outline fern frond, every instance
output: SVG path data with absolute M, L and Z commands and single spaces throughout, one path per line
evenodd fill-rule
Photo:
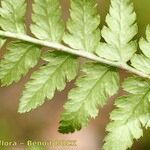
M 11 42 L 7 48 L 10 51 L 5 54 L 3 59 L 0 62 L 0 78 L 2 86 L 10 85 L 11 84 L 15 81 L 15 82 L 19 81 L 21 77 L 27 73 L 30 68 L 34 67 L 37 63 L 39 59 L 40 55 L 40 51 L 38 47 L 33 44 L 26 42 L 18 41 L 14 41 L 16 42 Z M 3 30 L 13 32 L 13 33 L 26 34 L 25 24 L 24 21 L 26 10 L 26 5 L 25 0 L 13 0 L 15 1 L 9 0 L 2 0 L 1 2 L 0 15 L 0 26 Z M 1 48 L 5 41 L 5 38 L 2 37 L 0 40 L 0 46 Z
M 125 91 L 130 93 L 129 95 L 122 97 L 118 98 L 115 104 L 118 108 L 112 112 L 110 117 L 112 121 L 108 125 L 106 130 L 109 132 L 105 139 L 105 143 L 103 149 L 108 150 L 126 150 L 132 146 L 134 138 L 135 139 L 139 139 L 143 134 L 142 127 L 150 127 L 150 81 L 148 80 L 142 79 L 138 77 L 131 77 L 127 79 L 126 79 L 124 83 L 123 84 L 123 88 Z
M 67 31 L 65 34 L 65 26 L 62 18 L 62 14 L 60 0 L 33 0 L 33 5 L 32 22 L 30 28 L 31 32 L 35 38 L 27 34 L 25 25 L 26 9 L 27 4 L 25 0 L 1 0 L 0 13 L 0 49 L 5 47 L 4 43 L 7 39 L 6 46 L 7 51 L 0 63 L 0 81 L 2 86 L 6 86 L 18 81 L 24 75 L 33 67 L 37 64 L 41 54 L 41 46 L 49 48 L 42 53 L 42 58 L 45 64 L 41 66 L 31 75 L 31 79 L 27 83 L 20 100 L 19 111 L 21 113 L 28 112 L 42 105 L 47 99 L 50 100 L 54 97 L 55 92 L 64 90 L 66 84 L 77 77 L 79 66 L 78 57 L 82 57 L 92 60 L 81 65 L 81 73 L 75 83 L 76 87 L 69 92 L 68 100 L 64 106 L 64 111 L 61 116 L 59 132 L 64 133 L 71 133 L 82 128 L 87 126 L 90 120 L 98 115 L 99 110 L 107 103 L 107 100 L 117 92 L 119 88 L 119 73 L 117 68 L 126 70 L 133 74 L 139 75 L 140 77 L 135 76 L 127 78 L 123 84 L 123 88 L 128 94 L 117 99 L 115 103 L 117 108 L 111 113 L 111 121 L 107 128 L 108 134 L 105 139 L 105 143 L 102 149 L 109 150 L 125 150 L 131 147 L 134 140 L 139 139 L 143 134 L 142 127 L 146 128 L 150 127 L 150 81 L 147 79 L 150 79 L 150 26 L 147 26 L 146 33 L 146 39 L 142 38 L 139 43 L 141 50 L 141 54 L 137 53 L 137 43 L 134 39 L 138 29 L 133 4 L 130 0 L 111 0 L 111 4 L 109 12 L 106 18 L 106 24 L 102 30 L 102 35 L 104 42 L 100 42 L 101 38 L 101 33 L 99 28 L 100 22 L 100 17 L 97 11 L 97 5 L 96 0 L 71 0 L 70 18 L 67 23 Z M 59 50 L 54 52 L 54 49 Z M 35 150 L 35 147 L 30 148 Z
M 16 42 L 11 42 L 7 47 L 7 48 L 9 51 L 5 54 L 3 59 L 0 62 L 0 79 L 2 86 L 10 85 L 11 83 L 15 81 L 16 82 L 20 80 L 20 78 L 28 72 L 28 70 L 36 65 L 40 57 L 40 53 L 41 53 L 40 49 L 36 45 L 28 43 L 24 43 L 19 41 L 14 41 Z
M 146 40 L 143 38 L 142 37 L 139 43 L 141 51 L 142 49 L 142 54 L 135 54 L 131 60 L 131 62 L 132 66 L 141 71 L 145 73 L 150 74 L 150 25 L 148 25 L 146 29 Z
M 23 97 L 21 99 L 19 110 L 19 112 L 27 112 L 43 104 L 45 100 L 45 98 L 52 99 L 56 90 L 60 91 L 64 89 L 66 84 L 66 78 L 68 82 L 72 80 L 76 77 L 78 68 L 78 62 L 77 58 L 69 54 L 58 52 L 49 52 L 46 58 L 42 58 L 49 63 L 35 72 L 33 74 L 31 77 L 31 81 L 27 82 L 26 88 L 23 93 Z M 35 2 L 33 6 L 34 13 L 32 18 L 34 23 L 31 27 L 31 29 L 35 36 L 39 38 L 39 39 L 43 39 L 49 41 L 51 41 L 60 42 L 64 31 L 64 26 L 61 17 L 61 13 L 60 9 L 59 0 L 51 1 L 53 0 L 45 0 L 41 2 L 40 0 L 35 0 Z M 40 22 L 40 19 L 42 19 L 42 22 Z M 40 14 L 39 12 L 40 9 Z
M 97 63 L 87 63 L 82 69 L 82 70 L 85 74 L 77 79 L 76 84 L 77 87 L 72 90 L 69 94 L 69 101 L 64 105 L 65 110 L 61 117 L 61 120 L 59 130 L 60 132 L 65 133 L 74 132 L 75 130 L 79 130 L 83 127 L 87 126 L 88 122 L 89 122 L 90 118 L 94 118 L 98 115 L 99 109 L 105 105 L 108 98 L 116 93 L 119 87 L 119 76 L 117 71 L 115 68 L 101 65 Z
M 63 39 L 66 44 L 75 49 L 84 50 L 91 52 L 94 52 L 97 48 L 99 44 L 100 38 L 100 32 L 99 27 L 100 21 L 100 17 L 97 13 L 97 9 L 96 0 L 78 0 L 80 1 L 75 0 L 71 0 L 71 7 L 70 14 L 71 18 L 69 20 L 67 24 L 67 28 L 69 32 L 70 33 L 66 33 Z
M 32 16 L 32 21 L 33 19 L 34 24 L 31 25 L 31 30 L 34 35 L 38 38 L 43 40 L 52 41 L 61 41 L 64 33 L 64 24 L 62 19 L 62 15 L 61 11 L 60 2 L 59 0 L 34 0 L 33 8 L 33 12 L 34 12 Z
M 24 19 L 26 11 L 26 5 L 25 0 L 1 0 L 0 17 L 0 26 L 3 30 L 17 33 L 26 33 L 26 31 L 24 23 Z
M 41 105 L 45 102 L 45 98 L 52 99 L 56 90 L 61 91 L 65 88 L 66 82 L 66 80 L 69 81 L 73 80 L 75 78 L 78 71 L 78 60 L 73 56 L 69 54 L 58 52 L 47 52 L 43 58 L 43 60 L 50 62 L 45 66 L 41 67 L 38 71 L 34 72 L 32 76 L 31 75 L 31 79 L 26 85 L 26 87 L 23 93 L 23 96 L 22 96 L 19 108 L 19 112 L 21 113 L 31 111 L 29 110 L 34 109 L 37 107 Z
M 97 50 L 97 54 L 102 57 L 110 60 L 117 61 L 124 63 L 130 60 L 133 55 L 136 51 L 137 49 L 137 45 L 135 41 L 131 41 L 133 38 L 137 33 L 138 29 L 136 22 L 136 15 L 134 11 L 133 5 L 134 4 L 129 1 L 131 0 L 111 0 L 111 4 L 109 13 L 106 18 L 106 20 L 107 26 L 104 26 L 101 32 L 102 33 L 102 37 L 105 39 L 106 43 L 102 43 L 100 44 L 98 49 Z

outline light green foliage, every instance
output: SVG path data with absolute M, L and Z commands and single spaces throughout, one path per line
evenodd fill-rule
M 20 103 L 19 112 L 24 113 L 22 112 L 27 112 L 43 104 L 45 100 L 45 98 L 52 99 L 56 90 L 61 91 L 65 88 L 66 82 L 66 78 L 68 82 L 69 81 L 73 80 L 76 76 L 78 69 L 78 62 L 77 58 L 69 54 L 64 53 L 60 52 L 49 52 L 45 54 L 47 56 L 43 56 L 43 60 L 47 61 L 49 63 L 45 65 L 47 66 L 42 67 L 34 73 L 31 77 L 32 80 L 27 83 L 25 91 L 23 92 L 23 96 Z M 36 23 L 30 27 L 32 31 L 38 38 L 46 40 L 55 41 L 61 41 L 62 35 L 64 31 L 64 28 L 63 23 L 61 17 L 61 13 L 60 9 L 59 2 L 58 0 L 53 1 L 51 0 L 45 0 L 41 1 L 39 0 L 35 0 L 35 2 L 33 6 L 34 11 L 33 18 L 33 22 Z M 40 10 L 40 15 L 39 13 Z
M 105 143 L 103 148 L 106 150 L 126 150 L 132 146 L 134 138 L 135 139 L 139 139 L 143 134 L 142 127 L 150 127 L 150 81 L 145 79 L 145 80 L 138 77 L 131 77 L 127 79 L 126 79 L 124 83 L 123 84 L 123 89 L 131 94 L 128 95 L 123 97 L 121 97 L 117 99 L 115 104 L 118 108 L 112 112 L 110 117 L 112 121 L 111 121 L 107 127 L 107 131 L 109 132 L 105 139 Z
M 21 113 L 30 111 L 30 110 L 35 108 L 43 104 L 45 100 L 46 96 L 48 99 L 52 99 L 56 90 L 61 91 L 65 88 L 66 82 L 66 80 L 69 81 L 73 80 L 76 76 L 78 69 L 78 62 L 76 58 L 77 57 L 72 56 L 69 54 L 58 52 L 47 52 L 43 58 L 43 60 L 50 62 L 45 66 L 41 67 L 40 69 L 32 74 L 31 79 L 27 84 L 24 93 L 23 91 L 23 96 L 21 99 L 19 110 Z
M 145 73 L 150 74 L 150 25 L 148 25 L 146 31 L 146 40 L 143 38 L 142 37 L 139 43 L 140 47 L 140 50 L 141 48 L 143 54 L 135 54 L 133 58 L 131 60 L 132 66 L 141 71 Z
M 102 37 L 105 39 L 106 43 L 102 43 L 100 44 L 98 49 L 97 52 L 98 55 L 107 59 L 115 61 L 118 61 L 122 63 L 129 61 L 130 59 L 137 49 L 137 45 L 135 41 L 131 41 L 136 34 L 137 34 L 138 28 L 136 22 L 135 24 L 136 19 L 136 15 L 134 11 L 133 10 L 133 3 L 130 3 L 130 0 L 111 0 L 111 4 L 109 14 L 107 15 L 106 20 L 107 26 L 104 26 L 101 32 L 102 32 Z
M 31 25 L 31 30 L 34 35 L 38 38 L 43 40 L 56 41 L 60 41 L 62 38 L 64 31 L 64 24 L 62 20 L 61 8 L 60 7 L 59 0 L 34 0 L 33 8 L 33 12 L 34 12 L 32 16 L 32 21 L 33 19 L 34 24 Z
M 28 43 L 24 43 L 19 41 L 14 41 L 16 42 L 11 42 L 7 47 L 8 51 L 9 50 L 4 56 L 4 60 L 3 58 L 0 62 L 0 79 L 2 86 L 10 85 L 13 82 L 19 81 L 23 74 L 24 76 L 28 71 L 28 70 L 36 65 L 39 59 L 40 55 L 40 49 L 36 46 L 32 44 Z
M 20 41 L 10 42 L 7 48 L 9 51 L 5 54 L 3 59 L 0 62 L 0 79 L 2 86 L 10 85 L 11 84 L 15 81 L 15 82 L 19 81 L 21 77 L 27 73 L 30 68 L 34 67 L 37 63 L 39 59 L 40 55 L 40 51 L 38 47 L 33 44 L 22 42 Z M 15 33 L 20 33 L 25 34 L 26 32 L 24 23 L 24 19 L 26 10 L 26 5 L 25 0 L 13 0 L 15 1 L 9 0 L 2 0 L 1 2 L 0 15 L 0 27 L 4 30 Z M 6 39 L 5 40 L 2 36 L 0 39 L 0 48 L 2 47 Z
M 100 29 L 99 31 L 100 18 L 98 14 L 97 13 L 97 8 L 96 1 L 94 0 L 72 0 L 71 2 L 71 6 L 70 15 L 71 17 L 67 24 L 67 28 L 69 32 L 70 33 L 66 33 L 63 39 L 66 44 L 75 49 L 84 50 L 91 52 L 94 52 L 97 48 L 99 44 L 100 38 Z
M 1 0 L 0 17 L 0 26 L 3 30 L 18 33 L 25 33 L 24 19 L 26 10 L 26 5 L 25 0 Z
M 150 80 L 141 78 L 150 78 L 150 26 L 148 25 L 146 31 L 146 39 L 141 38 L 139 44 L 141 51 L 136 53 L 137 47 L 137 43 L 134 39 L 138 31 L 133 4 L 130 0 L 111 0 L 110 10 L 106 18 L 106 24 L 102 30 L 102 37 L 105 42 L 101 42 L 100 24 L 100 17 L 97 12 L 97 5 L 96 0 L 70 0 L 70 16 L 66 26 L 66 34 L 61 9 L 60 0 L 33 0 L 32 11 L 32 22 L 30 28 L 32 33 L 35 37 L 26 36 L 26 28 L 24 22 L 26 15 L 26 7 L 27 5 L 25 0 L 1 0 L 0 13 L 0 48 L 5 48 L 4 44 L 7 39 L 6 46 L 7 52 L 0 61 L 0 82 L 1 86 L 6 86 L 18 81 L 24 75 L 33 67 L 37 64 L 41 54 L 41 47 L 49 46 L 50 50 L 45 49 L 42 55 L 43 63 L 31 76 L 31 78 L 26 85 L 20 100 L 19 111 L 21 113 L 28 112 L 40 106 L 46 101 L 45 99 L 51 100 L 54 96 L 55 92 L 64 90 L 66 83 L 76 78 L 79 68 L 79 62 L 77 57 L 72 55 L 73 54 L 93 60 L 89 62 L 85 61 L 81 63 L 81 72 L 75 83 L 75 87 L 69 93 L 68 100 L 64 106 L 64 111 L 61 116 L 59 132 L 64 133 L 71 133 L 82 128 L 87 126 L 90 120 L 98 115 L 99 110 L 107 103 L 107 100 L 117 92 L 119 88 L 119 73 L 116 67 L 127 70 L 142 77 L 134 76 L 127 78 L 123 84 L 123 88 L 128 94 L 117 99 L 115 103 L 117 108 L 111 113 L 111 121 L 107 127 L 108 134 L 105 139 L 104 150 L 126 150 L 132 146 L 134 140 L 139 139 L 143 134 L 143 127 L 148 128 L 150 125 Z M 30 150 L 44 149 L 39 147 L 26 147 Z M 54 51 L 53 47 L 61 51 Z M 97 63 L 102 62 L 104 65 Z M 61 43 L 63 39 L 64 45 Z M 39 47 L 36 44 L 42 45 Z M 17 39 L 15 42 L 13 38 Z M 108 64 L 113 66 L 105 65 Z
M 108 98 L 116 93 L 119 87 L 119 77 L 118 73 L 116 69 L 112 67 L 106 66 L 101 65 L 97 63 L 88 63 L 83 67 L 82 71 L 85 73 L 76 81 L 76 88 L 72 89 L 70 93 L 69 94 L 69 101 L 65 104 L 64 109 L 65 107 L 65 112 L 62 114 L 61 119 L 59 131 L 63 133 L 66 133 L 73 132 L 76 130 L 80 130 L 82 126 L 87 126 L 88 123 L 90 118 L 94 118 L 98 115 L 99 109 L 99 108 L 103 107 L 106 102 Z

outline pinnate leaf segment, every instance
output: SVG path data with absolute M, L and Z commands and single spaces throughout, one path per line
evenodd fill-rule
M 64 107 L 64 111 L 61 115 L 59 132 L 64 133 L 71 133 L 82 128 L 87 126 L 90 120 L 97 117 L 100 109 L 107 103 L 108 99 L 117 93 L 120 87 L 124 90 L 127 94 L 117 98 L 115 102 L 116 108 L 110 113 L 110 122 L 106 129 L 108 133 L 104 141 L 103 150 L 126 150 L 132 146 L 134 140 L 139 139 L 143 134 L 143 128 L 150 128 L 150 26 L 148 25 L 146 29 L 146 37 L 142 38 L 138 41 L 135 37 L 138 32 L 138 26 L 136 22 L 136 15 L 133 4 L 130 0 L 111 0 L 109 12 L 106 17 L 106 24 L 100 31 L 100 17 L 98 13 L 96 0 L 71 0 L 70 16 L 66 24 L 63 20 L 61 6 L 59 0 L 34 0 L 32 6 L 32 22 L 30 26 L 27 26 L 24 19 L 27 11 L 27 4 L 25 0 L 1 0 L 0 15 L 0 49 L 6 48 L 6 52 L 0 62 L 0 80 L 1 86 L 8 86 L 18 81 L 27 74 L 29 70 L 37 65 L 40 59 L 44 61 L 44 65 L 40 63 L 40 67 L 32 73 L 30 79 L 26 84 L 20 102 L 18 112 L 23 113 L 28 112 L 40 106 L 47 100 L 52 100 L 56 91 L 60 91 L 64 90 L 66 83 L 75 80 L 75 87 L 71 89 L 68 95 L 68 99 Z M 123 69 L 133 73 L 121 83 L 120 82 L 118 69 Z M 79 57 L 85 57 L 84 61 L 79 61 Z M 27 35 L 27 30 L 30 30 L 31 35 Z M 47 46 L 47 50 L 42 48 Z

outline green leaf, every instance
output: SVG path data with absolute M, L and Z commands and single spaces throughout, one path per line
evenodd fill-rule
M 131 62 L 132 66 L 141 71 L 145 73 L 150 74 L 150 25 L 148 25 L 146 31 L 146 40 L 143 38 L 141 38 L 139 43 L 140 47 L 141 50 L 143 54 L 135 54 L 131 60 Z
M 142 37 L 139 43 L 141 49 L 144 55 L 150 59 L 150 25 L 148 25 L 146 29 L 146 40 L 143 38 Z
M 139 93 L 143 94 L 146 92 L 144 91 L 148 89 L 146 88 L 150 88 L 149 85 L 149 81 L 146 80 L 142 78 L 134 76 L 135 77 L 128 77 L 123 84 L 123 89 L 125 89 L 125 91 L 126 91 L 133 94 L 139 94 Z
M 6 39 L 2 37 L 0 37 L 0 50 L 6 41 Z
M 94 63 L 87 63 L 82 69 L 85 74 L 79 77 L 76 83 L 76 88 L 72 89 L 70 93 L 69 94 L 69 101 L 65 104 L 64 108 L 65 110 L 61 117 L 61 120 L 59 130 L 61 133 L 65 133 L 74 132 L 75 130 L 79 130 L 83 127 L 87 126 L 88 122 L 89 122 L 90 118 L 94 118 L 98 115 L 99 109 L 105 105 L 108 98 L 113 95 L 118 91 L 119 85 L 119 77 L 118 72 L 115 68 L 101 65 L 102 64 Z
M 41 67 L 38 71 L 34 72 L 32 76 L 31 75 L 31 79 L 26 85 L 26 87 L 23 93 L 23 95 L 21 99 L 19 110 L 20 113 L 27 112 L 41 105 L 45 102 L 45 98 L 52 99 L 56 90 L 61 91 L 65 88 L 66 82 L 66 80 L 69 81 L 73 80 L 76 76 L 78 71 L 78 61 L 75 56 L 72 56 L 72 55 L 60 52 L 47 52 L 43 58 L 44 60 L 50 62 L 45 66 Z
M 33 12 L 34 12 L 32 16 L 32 21 L 33 19 L 34 24 L 31 25 L 31 30 L 34 35 L 38 38 L 44 40 L 56 41 L 60 41 L 62 38 L 64 31 L 64 24 L 62 20 L 61 9 L 60 5 L 60 1 L 58 0 L 34 0 L 33 8 Z
M 2 86 L 9 85 L 13 82 L 15 81 L 15 82 L 19 81 L 23 74 L 24 76 L 28 71 L 28 70 L 36 65 L 39 59 L 40 55 L 40 49 L 36 46 L 32 44 L 28 43 L 24 43 L 19 41 L 14 41 L 16 42 L 11 42 L 7 47 L 8 51 L 9 50 L 4 56 L 4 60 L 3 58 L 0 62 L 0 79 Z
M 70 33 L 66 33 L 63 39 L 66 44 L 75 49 L 84 50 L 91 52 L 94 52 L 97 48 L 99 44 L 100 38 L 100 29 L 99 31 L 100 18 L 98 14 L 97 13 L 97 9 L 96 0 L 72 0 L 71 3 L 71 7 L 70 14 L 71 18 L 69 20 L 67 24 L 67 28 L 69 32 Z
M 111 0 L 111 4 L 109 13 L 106 18 L 106 20 L 107 26 L 104 26 L 101 32 L 102 32 L 102 37 L 105 39 L 106 43 L 102 43 L 100 44 L 98 49 L 97 50 L 97 54 L 100 56 L 110 60 L 116 61 L 123 62 L 123 63 L 129 61 L 137 49 L 137 44 L 135 41 L 131 41 L 136 34 L 137 34 L 138 28 L 136 22 L 135 24 L 136 19 L 136 15 L 134 11 L 133 4 L 134 3 L 130 3 L 130 0 Z
M 66 78 L 68 82 L 69 81 L 73 80 L 76 76 L 78 68 L 78 65 L 77 58 L 71 55 L 65 53 L 57 52 L 47 52 L 43 58 L 43 59 L 49 63 L 42 67 L 31 76 L 31 81 L 27 82 L 26 88 L 21 99 L 20 107 L 19 108 L 19 112 L 24 113 L 22 112 L 27 112 L 43 104 L 45 100 L 45 98 L 52 99 L 56 90 L 62 91 L 65 87 L 66 83 Z M 31 26 L 31 30 L 34 35 L 38 38 L 43 40 L 60 42 L 64 33 L 64 24 L 62 18 L 61 12 L 60 1 L 58 0 L 34 0 L 33 9 L 33 13 L 32 17 L 33 23 Z
M 23 33 L 27 32 L 25 30 L 24 20 L 26 9 L 26 5 L 25 0 L 1 0 L 0 17 L 0 26 L 3 30 L 17 33 Z
M 132 146 L 134 138 L 135 139 L 139 139 L 143 134 L 142 126 L 143 127 L 150 127 L 150 81 L 145 79 L 142 79 L 138 77 L 131 77 L 127 79 L 126 79 L 124 83 L 123 84 L 123 88 L 125 91 L 130 93 L 129 95 L 118 98 L 115 104 L 118 108 L 112 112 L 111 115 L 111 121 L 107 127 L 107 131 L 109 132 L 105 139 L 105 143 L 103 149 L 108 150 L 126 150 Z
M 141 54 L 135 54 L 131 60 L 131 62 L 132 66 L 141 71 L 147 74 L 150 74 L 150 59 Z

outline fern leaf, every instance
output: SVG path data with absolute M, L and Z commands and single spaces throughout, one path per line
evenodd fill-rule
M 4 59 L 3 58 L 0 62 L 0 80 L 2 84 L 2 86 L 9 85 L 14 81 L 16 82 L 16 81 L 20 80 L 20 78 L 28 72 L 28 70 L 36 65 L 40 56 L 40 49 L 36 46 L 32 44 L 28 43 L 24 43 L 19 41 L 15 41 L 15 42 L 10 42 L 7 48 L 9 51 L 5 54 Z
M 24 20 L 26 9 L 26 5 L 25 0 L 3 0 L 1 1 L 1 5 L 2 7 L 0 9 L 0 26 L 3 30 L 18 33 L 23 33 L 27 32 L 25 30 Z
M 88 63 L 83 67 L 83 71 L 85 74 L 78 79 L 76 83 L 76 88 L 72 90 L 69 94 L 69 101 L 65 104 L 64 109 L 65 107 L 65 112 L 62 114 L 61 119 L 59 130 L 60 132 L 65 133 L 73 132 L 76 130 L 80 130 L 82 126 L 87 126 L 88 123 L 90 118 L 95 118 L 97 115 L 100 107 L 103 107 L 106 102 L 108 98 L 116 93 L 119 87 L 119 76 L 117 70 L 114 68 L 106 66 L 103 66 L 97 63 Z
M 105 143 L 103 148 L 106 150 L 125 150 L 131 147 L 134 139 L 139 139 L 143 134 L 142 127 L 150 127 L 150 81 L 148 80 L 142 79 L 138 77 L 131 77 L 127 79 L 126 80 L 123 85 L 124 90 L 130 93 L 129 95 L 122 97 L 118 98 L 115 104 L 118 108 L 112 112 L 111 115 L 111 120 L 112 120 L 107 127 L 107 131 L 109 132 L 105 139 Z
M 136 52 L 137 48 L 137 45 L 135 41 L 131 41 L 136 34 L 137 34 L 138 28 L 136 22 L 135 24 L 136 19 L 136 15 L 133 9 L 133 3 L 130 3 L 130 0 L 111 0 L 111 5 L 109 13 L 106 18 L 106 20 L 107 26 L 104 26 L 101 32 L 102 32 L 102 37 L 105 39 L 106 43 L 102 43 L 100 44 L 98 49 L 97 50 L 97 54 L 100 56 L 110 60 L 122 62 L 126 62 L 131 59 L 132 55 Z
M 31 30 L 34 35 L 38 38 L 43 40 L 56 41 L 60 41 L 62 38 L 64 31 L 64 24 L 61 18 L 62 18 L 60 4 L 59 0 L 34 0 L 33 9 L 34 14 L 32 15 L 32 19 L 34 23 L 34 24 L 31 25 Z
M 140 47 L 140 50 L 141 48 L 143 54 L 135 54 L 131 60 L 131 62 L 132 66 L 141 71 L 145 73 L 150 74 L 150 25 L 148 25 L 146 31 L 146 40 L 143 38 L 142 37 L 139 43 Z
M 42 67 L 38 70 L 31 76 L 31 81 L 27 82 L 26 88 L 23 93 L 23 97 L 21 99 L 19 110 L 21 113 L 30 111 L 30 110 L 35 108 L 43 104 L 45 100 L 45 98 L 52 99 L 56 90 L 60 91 L 64 89 L 66 84 L 66 78 L 68 82 L 69 81 L 73 80 L 76 76 L 78 68 L 78 62 L 77 58 L 71 55 L 65 53 L 57 52 L 47 52 L 43 58 L 43 59 L 49 63 L 45 65 L 47 66 Z M 61 12 L 59 2 L 59 0 L 43 0 L 42 2 L 39 0 L 35 0 L 34 2 L 33 9 L 34 13 L 32 17 L 34 23 L 31 27 L 32 32 L 36 37 L 40 39 L 58 42 L 60 42 L 62 38 L 64 31 L 64 26 L 63 22 L 61 18 Z
M 71 9 L 70 13 L 71 19 L 68 21 L 67 26 L 69 33 L 66 33 L 63 39 L 66 44 L 75 49 L 84 50 L 91 52 L 94 52 L 97 48 L 99 44 L 100 38 L 100 29 L 99 31 L 100 18 L 98 14 L 97 13 L 97 8 L 96 1 L 94 0 L 82 0 L 76 1 L 78 0 L 72 0 L 71 3 Z
M 31 77 L 31 81 L 28 82 L 24 91 L 23 96 L 21 99 L 19 110 L 20 113 L 27 112 L 43 104 L 45 100 L 46 96 L 48 99 L 52 99 L 56 90 L 60 91 L 64 89 L 66 84 L 66 78 L 68 82 L 75 78 L 76 75 L 78 70 L 78 62 L 76 58 L 76 57 L 73 56 L 65 53 L 55 52 L 47 52 L 43 58 L 44 60 L 50 62 L 45 66 L 41 67 L 39 71 L 34 72 L 32 76 Z

